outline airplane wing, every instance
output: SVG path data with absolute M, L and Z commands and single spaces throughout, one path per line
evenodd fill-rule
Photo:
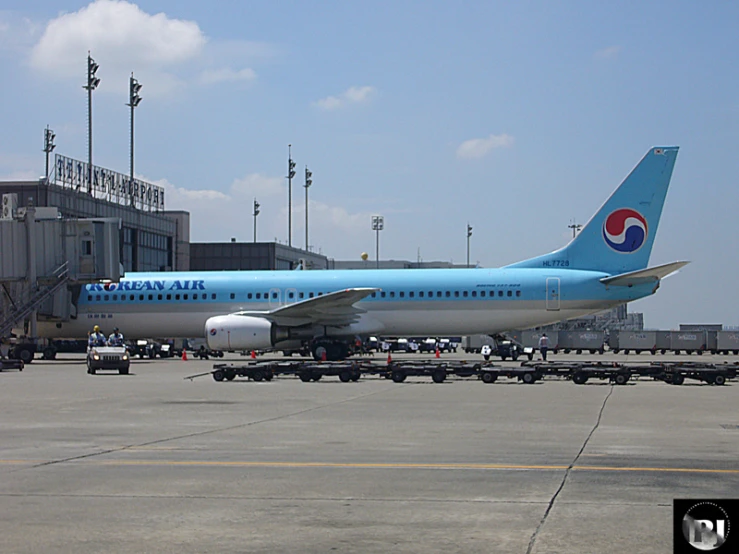
M 343 326 L 356 322 L 364 311 L 353 304 L 381 289 L 375 288 L 352 288 L 329 293 L 279 307 L 269 311 L 247 311 L 237 312 L 236 315 L 262 317 L 282 326 L 297 326 L 310 324 L 332 326 Z
M 655 282 L 677 271 L 689 263 L 686 261 L 678 261 L 650 268 L 621 274 L 600 279 L 600 282 L 608 286 L 631 286 L 651 282 Z

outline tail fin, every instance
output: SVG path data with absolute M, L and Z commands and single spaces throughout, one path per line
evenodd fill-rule
M 546 268 L 551 267 L 602 271 L 613 275 L 639 270 L 647 266 L 679 147 L 654 147 L 649 150 L 639 163 L 575 238 L 565 247 L 552 253 L 513 264 L 506 267 L 529 268 Z

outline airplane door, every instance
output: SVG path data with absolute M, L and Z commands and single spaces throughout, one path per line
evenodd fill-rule
M 278 288 L 272 288 L 269 292 L 269 308 L 274 309 L 279 307 L 282 305 L 281 290 Z
M 558 311 L 560 308 L 560 278 L 556 277 L 551 277 L 546 279 L 546 309 L 549 311 Z

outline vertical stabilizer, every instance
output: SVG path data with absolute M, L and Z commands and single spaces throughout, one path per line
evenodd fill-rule
M 611 274 L 619 274 L 646 268 L 648 263 L 679 147 L 655 147 L 650 149 L 617 189 L 574 239 L 565 247 L 552 253 L 513 264 L 506 267 L 533 268 L 563 268 L 601 271 Z

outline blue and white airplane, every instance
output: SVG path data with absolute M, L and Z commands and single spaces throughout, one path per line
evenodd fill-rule
M 302 341 L 311 341 L 313 356 L 339 360 L 347 355 L 349 342 L 357 336 L 450 336 L 494 333 L 512 329 L 523 329 L 590 314 L 654 294 L 663 278 L 689 263 L 681 261 L 648 268 L 648 262 L 678 151 L 678 147 L 654 147 L 645 156 L 570 244 L 554 252 L 496 269 L 254 271 L 130 273 L 118 283 L 85 286 L 77 301 L 77 318 L 65 323 L 38 323 L 41 337 L 84 337 L 94 323 L 109 329 L 119 327 L 128 338 L 159 337 L 204 337 L 213 350 L 288 349 L 298 347 Z

